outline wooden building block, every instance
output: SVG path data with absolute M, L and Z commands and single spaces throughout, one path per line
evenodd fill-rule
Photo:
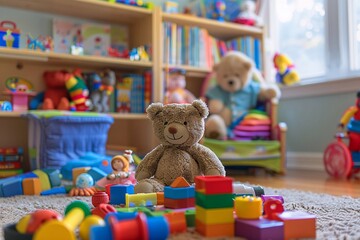
M 183 212 L 169 212 L 171 213 L 166 213 L 165 212 L 164 217 L 168 220 L 170 228 L 170 232 L 171 234 L 178 233 L 186 232 L 187 228 L 185 213 Z
M 233 237 L 234 235 L 234 223 L 211 224 L 205 224 L 197 219 L 195 221 L 195 227 L 197 232 L 202 235 L 206 237 Z
M 233 194 L 214 194 L 208 195 L 198 192 L 195 193 L 196 205 L 207 209 L 222 208 L 232 208 L 234 205 Z
M 315 215 L 300 211 L 286 211 L 278 215 L 278 219 L 284 222 L 284 239 L 305 238 L 316 238 L 316 217 Z
M 49 179 L 48 175 L 44 172 L 40 170 L 34 170 L 33 173 L 35 173 L 38 177 L 40 181 L 41 185 L 42 192 L 43 191 L 51 189 L 50 179 Z
M 233 179 L 228 177 L 220 176 L 197 176 L 195 179 L 195 190 L 204 194 L 232 194 L 233 192 Z
M 164 198 L 177 199 L 194 198 L 195 196 L 195 190 L 194 186 L 185 187 L 181 187 L 175 188 L 169 186 L 165 186 L 164 189 Z
M 26 195 L 40 195 L 41 191 L 42 191 L 41 187 L 41 183 L 39 178 L 24 178 L 22 182 L 23 194 Z
M 197 205 L 195 208 L 196 215 L 195 218 L 205 224 L 217 224 L 230 223 L 234 223 L 234 212 L 233 208 L 226 208 L 210 209 L 206 209 L 201 207 Z
M 195 198 L 176 199 L 173 199 L 167 198 L 165 196 L 164 201 L 164 207 L 167 208 L 176 209 L 183 208 L 187 208 L 194 207 L 195 205 Z

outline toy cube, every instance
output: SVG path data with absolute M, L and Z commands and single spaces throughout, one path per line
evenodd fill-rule
M 230 223 L 234 223 L 234 219 L 233 208 L 226 208 L 210 209 L 206 209 L 199 206 L 195 206 L 196 214 L 196 219 L 200 221 L 205 224 L 217 224 Z
M 185 211 L 185 213 L 186 223 L 187 227 L 195 227 L 195 209 L 189 209 Z
M 260 197 L 252 197 L 246 196 L 248 197 L 236 197 L 235 200 L 235 209 L 237 217 L 241 219 L 259 219 L 262 214 L 262 201 Z
M 21 195 L 23 194 L 22 183 L 22 179 L 20 178 L 11 178 L 1 182 L 0 187 L 0 197 L 8 197 L 17 195 Z
M 96 182 L 101 179 L 107 176 L 107 174 L 105 172 L 98 168 L 94 167 L 92 167 L 87 173 L 92 176 L 92 177 L 94 181 L 95 182 Z
M 52 188 L 55 187 L 60 186 L 61 184 L 60 171 L 57 169 L 42 169 L 43 173 L 44 172 L 48 175 L 50 182 L 50 184 Z
M 128 194 L 134 194 L 134 186 L 132 185 L 113 185 L 111 186 L 110 187 L 110 192 L 109 196 L 110 200 L 110 204 L 117 205 L 126 203 L 125 195 Z
M 207 209 L 218 208 L 232 208 L 234 204 L 233 195 L 234 194 L 215 194 L 207 195 L 196 191 L 195 195 L 196 201 L 196 205 Z
M 155 205 L 164 205 L 164 192 L 159 192 L 155 193 L 157 194 L 157 204 Z
M 262 218 L 257 220 L 253 220 L 235 219 L 235 236 L 241 237 L 250 240 L 257 240 L 280 239 L 284 239 L 284 223 L 279 221 L 269 220 Z
M 196 219 L 195 221 L 196 229 L 197 232 L 206 237 L 230 237 L 234 236 L 234 223 L 230 223 L 212 224 L 205 224 L 200 221 L 201 220 Z
M 22 183 L 23 193 L 25 195 L 40 195 L 41 191 L 41 186 L 40 179 L 38 178 L 25 178 L 27 179 L 23 179 Z
M 141 206 L 152 206 L 156 205 L 157 201 L 157 194 L 155 193 L 140 193 L 136 194 L 125 194 L 125 205 L 126 207 L 130 207 L 130 205 Z
M 164 216 L 168 221 L 170 228 L 170 232 L 171 234 L 184 232 L 187 230 L 187 226 L 186 222 L 185 213 L 183 212 L 172 212 L 164 214 Z
M 194 186 L 185 187 L 181 187 L 175 188 L 169 186 L 165 186 L 164 189 L 164 198 L 175 199 L 179 199 L 194 198 L 195 196 L 195 190 Z
M 195 198 L 190 198 L 178 199 L 164 198 L 164 207 L 167 208 L 176 209 L 183 208 L 187 208 L 194 207 L 195 205 Z
M 195 179 L 195 190 L 202 193 L 207 194 L 228 194 L 233 193 L 233 184 L 232 186 L 233 181 L 232 178 L 221 176 L 197 176 Z
M 278 215 L 279 220 L 283 221 L 284 225 L 284 239 L 301 238 L 316 238 L 316 217 L 315 215 L 300 211 L 286 211 Z

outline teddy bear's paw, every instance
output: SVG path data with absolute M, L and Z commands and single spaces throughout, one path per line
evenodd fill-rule
M 43 103 L 43 110 L 49 110 L 54 109 L 54 105 L 51 99 L 47 98 L 46 98 Z
M 58 110 L 69 110 L 70 106 L 69 101 L 67 98 L 64 97 L 62 98 L 61 99 L 58 106 L 57 107 Z
M 164 187 L 165 186 L 158 181 L 152 178 L 153 179 L 146 179 L 139 182 L 135 185 L 134 189 L 135 193 L 148 193 L 159 192 L 163 191 Z

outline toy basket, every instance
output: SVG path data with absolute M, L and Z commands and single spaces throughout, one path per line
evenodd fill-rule
M 41 168 L 59 168 L 71 160 L 76 159 L 90 152 L 105 155 L 106 151 L 106 146 L 108 131 L 113 121 L 112 117 L 104 114 L 77 112 L 51 111 L 31 111 L 26 115 L 29 119 L 29 152 L 30 166 L 31 170 Z

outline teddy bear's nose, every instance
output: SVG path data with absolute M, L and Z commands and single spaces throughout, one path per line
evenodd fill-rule
M 174 127 L 169 127 L 168 129 L 169 133 L 174 134 L 176 134 L 177 133 L 177 129 Z
M 227 82 L 229 83 L 228 84 L 231 86 L 235 83 L 233 82 L 235 81 L 231 80 Z

